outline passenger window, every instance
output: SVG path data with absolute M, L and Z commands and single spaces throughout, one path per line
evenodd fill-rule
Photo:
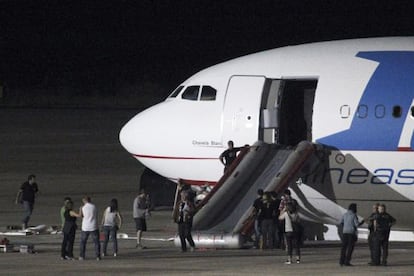
M 217 90 L 210 86 L 203 86 L 202 89 L 201 96 L 200 100 L 203 101 L 214 101 L 216 98 L 216 94 Z
M 364 105 L 359 105 L 357 109 L 357 116 L 360 118 L 366 118 L 368 115 L 368 106 Z
M 402 114 L 402 110 L 400 106 L 394 106 L 393 109 L 393 114 L 392 114 L 394 118 L 400 118 Z
M 169 98 L 174 98 L 180 93 L 184 86 L 180 86 L 178 87 L 170 94 Z
M 375 114 L 376 118 L 384 118 L 386 113 L 385 112 L 385 106 L 383 105 L 376 105 L 375 110 Z
M 340 107 L 340 112 L 341 118 L 345 119 L 348 118 L 349 118 L 350 114 L 350 106 L 348 105 L 344 105 Z
M 198 97 L 200 86 L 188 86 L 185 90 L 182 95 L 182 99 L 191 100 L 195 101 L 198 100 Z

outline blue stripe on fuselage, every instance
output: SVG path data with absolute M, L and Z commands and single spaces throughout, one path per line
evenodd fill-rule
M 368 116 L 365 118 L 358 118 L 356 111 L 349 129 L 317 140 L 317 142 L 338 148 L 342 150 L 397 150 L 399 140 L 405 120 L 414 96 L 414 52 L 410 51 L 384 51 L 380 52 L 361 52 L 356 55 L 358 57 L 379 62 L 379 64 L 368 83 L 358 105 L 366 105 L 368 108 Z M 374 113 L 377 105 L 384 105 L 386 112 L 384 118 L 376 118 Z M 402 110 L 402 116 L 398 118 L 392 117 L 392 111 L 394 106 L 400 106 Z M 414 149 L 414 139 L 411 139 L 411 148 Z

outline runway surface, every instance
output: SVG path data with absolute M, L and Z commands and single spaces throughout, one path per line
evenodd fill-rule
M 80 200 L 84 194 L 89 194 L 98 205 L 103 206 L 113 197 L 119 198 L 121 209 L 129 209 L 138 187 L 140 174 L 143 169 L 142 165 L 134 159 L 121 147 L 118 137 L 119 131 L 124 124 L 138 112 L 133 110 L 77 109 L 28 109 L 0 109 L 0 181 L 1 187 L 0 200 L 1 212 L 8 214 L 6 222 L 1 218 L 1 225 L 8 224 L 20 224 L 22 214 L 17 214 L 14 202 L 15 196 L 21 184 L 26 181 L 29 174 L 36 174 L 40 191 L 35 208 L 35 212 L 31 221 L 32 225 L 45 224 L 56 224 L 59 218 L 55 208 L 61 205 L 65 196 L 71 196 L 76 204 L 80 204 Z
M 25 243 L 31 243 L 35 245 L 36 254 L 12 253 L 0 253 L 0 260 L 1 266 L 0 274 L 5 275 L 107 275 L 351 275 L 412 275 L 414 268 L 414 243 L 392 243 L 390 247 L 389 266 L 385 267 L 372 267 L 368 265 L 369 255 L 366 242 L 361 242 L 357 244 L 353 257 L 353 267 L 342 267 L 338 266 L 339 244 L 319 242 L 314 244 L 307 244 L 302 250 L 302 263 L 298 264 L 285 265 L 286 255 L 282 249 L 272 250 L 241 249 L 237 250 L 209 250 L 200 248 L 193 252 L 182 253 L 167 239 L 175 235 L 175 226 L 170 220 L 171 211 L 167 211 L 154 211 L 152 217 L 148 222 L 148 231 L 144 235 L 144 244 L 148 249 L 139 250 L 135 248 L 135 239 L 119 240 L 119 252 L 117 257 L 110 256 L 103 257 L 101 261 L 96 261 L 94 257 L 93 243 L 89 241 L 86 254 L 87 258 L 83 261 L 75 260 L 60 260 L 60 244 L 62 237 L 58 235 L 38 235 L 26 237 L 8 237 L 14 244 Z M 133 237 L 134 233 L 132 219 L 128 214 L 125 218 L 126 223 L 121 231 L 127 233 Z M 79 255 L 79 239 L 80 235 L 78 231 L 74 250 L 75 256 Z M 107 252 L 111 254 L 111 243 Z
M 28 174 L 35 173 L 41 193 L 38 197 L 30 224 L 58 225 L 60 221 L 59 212 L 64 196 L 71 196 L 75 202 L 75 207 L 79 206 L 82 195 L 89 194 L 101 214 L 111 198 L 118 198 L 124 218 L 124 225 L 120 231 L 133 237 L 135 233 L 132 215 L 132 203 L 137 191 L 139 175 L 143 168 L 119 145 L 118 134 L 121 126 L 137 112 L 133 110 L 80 110 L 58 109 L 0 109 L 0 182 L 2 191 L 0 195 L 0 232 L 4 232 L 7 225 L 19 225 L 23 214 L 21 206 L 13 203 L 18 188 L 26 179 Z M 251 249 L 229 250 L 205 250 L 201 248 L 194 252 L 182 253 L 168 239 L 175 236 L 176 228 L 170 217 L 171 210 L 155 210 L 148 222 L 148 231 L 144 235 L 144 242 L 148 249 L 142 250 L 135 249 L 135 239 L 119 240 L 119 253 L 117 257 L 105 257 L 100 261 L 95 260 L 93 254 L 93 245 L 90 240 L 87 247 L 87 259 L 83 261 L 60 261 L 60 244 L 63 236 L 50 234 L 26 236 L 12 236 L 6 237 L 15 244 L 33 243 L 37 254 L 9 253 L 0 253 L 0 275 L 131 275 L 328 275 L 413 275 L 414 267 L 414 243 L 392 243 L 390 246 L 389 267 L 371 267 L 367 265 L 369 254 L 366 243 L 362 240 L 357 244 L 353 257 L 353 267 L 342 267 L 338 266 L 339 244 L 330 242 L 308 243 L 303 250 L 301 264 L 284 265 L 285 252 L 281 250 L 257 250 Z M 79 241 L 80 233 L 77 232 L 74 253 L 79 256 Z

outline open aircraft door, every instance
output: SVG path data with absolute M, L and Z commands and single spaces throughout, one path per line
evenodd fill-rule
M 262 76 L 232 76 L 230 79 L 227 90 L 224 106 L 222 123 L 223 143 L 224 145 L 229 140 L 233 140 L 236 146 L 241 146 L 245 144 L 252 144 L 258 140 L 258 136 L 260 119 L 260 112 L 262 93 L 266 79 Z

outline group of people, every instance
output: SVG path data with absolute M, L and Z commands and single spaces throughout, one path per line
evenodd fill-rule
M 277 247 L 277 244 L 281 245 L 285 244 L 288 257 L 286 264 L 292 264 L 292 250 L 295 246 L 297 258 L 297 263 L 300 263 L 300 246 L 302 242 L 304 229 L 297 211 L 297 202 L 291 198 L 290 191 L 286 190 L 280 201 L 277 197 L 277 194 L 268 192 L 264 193 L 262 189 L 258 189 L 258 196 L 253 204 L 253 216 L 255 216 L 254 231 L 255 229 L 255 247 L 263 249 Z M 358 221 L 356 203 L 351 203 L 347 212 L 342 216 L 340 227 L 342 230 L 341 238 L 342 242 L 339 264 L 342 266 L 352 266 L 350 262 L 355 244 L 357 240 L 357 228 L 366 222 L 368 224 L 369 232 L 368 241 L 371 259 L 369 264 L 374 266 L 383 265 L 387 265 L 389 235 L 391 227 L 397 221 L 390 214 L 386 213 L 386 206 L 378 203 L 373 206 L 373 212 L 367 220 Z M 219 157 L 220 162 L 224 165 L 224 174 L 228 171 L 232 163 L 236 160 L 237 154 L 242 148 L 240 147 L 234 147 L 234 142 L 230 140 L 228 143 L 228 147 Z M 284 223 L 277 223 L 278 220 Z
M 300 219 L 297 201 L 291 197 L 291 193 L 289 189 L 285 190 L 280 200 L 278 199 L 277 194 L 259 189 L 258 195 L 253 204 L 253 214 L 255 218 L 255 247 L 265 249 L 281 247 L 285 247 L 287 254 L 287 259 L 285 264 L 292 264 L 293 250 L 295 248 L 296 259 L 296 263 L 300 263 L 301 255 L 300 251 L 304 232 L 304 227 Z M 357 214 L 357 205 L 352 203 L 342 218 L 340 224 L 342 245 L 339 263 L 342 266 L 352 266 L 351 261 L 353 251 L 358 235 L 357 228 L 367 222 L 369 231 L 368 241 L 371 259 L 369 264 L 375 266 L 381 265 L 385 266 L 387 265 L 389 237 L 392 225 L 396 224 L 396 219 L 386 212 L 386 205 L 377 203 L 373 207 L 373 212 L 367 219 L 359 221 Z
M 291 264 L 292 262 L 293 249 L 295 249 L 296 257 L 296 263 L 300 263 L 300 248 L 302 240 L 303 231 L 303 227 L 298 214 L 297 201 L 291 197 L 291 193 L 289 189 L 285 190 L 281 198 L 279 199 L 277 194 L 272 192 L 264 192 L 261 188 L 257 192 L 258 196 L 253 203 L 253 215 L 255 218 L 254 228 L 255 232 L 255 239 L 254 243 L 256 248 L 267 249 L 285 247 L 287 254 L 286 264 Z
M 76 218 L 82 218 L 80 249 L 79 259 L 84 261 L 87 241 L 91 235 L 95 248 L 95 256 L 97 260 L 101 260 L 101 256 L 107 256 L 108 241 L 112 240 L 113 249 L 112 253 L 115 258 L 118 253 L 117 231 L 121 228 L 123 218 L 118 207 L 118 202 L 115 198 L 110 201 L 109 206 L 106 207 L 103 213 L 101 223 L 101 229 L 103 234 L 102 255 L 101 255 L 100 232 L 98 224 L 98 214 L 96 206 L 92 202 L 89 196 L 82 197 L 83 206 L 79 208 L 79 212 L 73 211 L 73 201 L 68 197 L 65 198 L 64 205 L 61 209 L 62 227 L 63 239 L 61 249 L 61 259 L 73 259 L 73 246 L 77 227 L 76 222 Z M 150 199 L 148 194 L 142 188 L 134 200 L 133 205 L 133 217 L 135 221 L 137 236 L 137 242 L 136 247 L 142 249 L 146 248 L 141 243 L 142 237 L 142 233 L 147 230 L 146 219 L 150 214 Z
M 108 244 L 110 240 L 113 242 L 113 256 L 117 256 L 118 252 L 117 232 L 120 228 L 122 224 L 122 216 L 119 210 L 117 199 L 113 198 L 105 209 L 102 215 L 101 228 L 103 235 L 102 253 L 101 255 L 100 232 L 98 221 L 98 214 L 97 207 L 91 201 L 89 196 L 82 197 L 82 205 L 77 212 L 74 208 L 74 203 L 70 197 L 65 197 L 63 205 L 60 210 L 61 224 L 61 228 L 63 236 L 61 247 L 61 260 L 74 259 L 73 250 L 74 243 L 77 227 L 77 218 L 82 218 L 81 228 L 80 249 L 79 260 L 84 260 L 87 241 L 91 235 L 95 248 L 95 258 L 100 261 L 102 255 L 106 257 Z M 22 230 L 28 228 L 28 224 L 34 208 L 35 199 L 36 195 L 39 191 L 37 183 L 35 181 L 36 175 L 29 175 L 28 180 L 21 185 L 15 200 L 15 204 L 22 204 L 24 211 L 24 216 L 22 220 Z M 133 217 L 135 221 L 137 234 L 137 242 L 136 247 L 142 249 L 146 248 L 141 244 L 142 236 L 142 232 L 147 231 L 146 219 L 150 214 L 150 209 L 151 205 L 149 196 L 142 188 L 134 200 L 133 205 Z
M 396 219 L 386 212 L 386 208 L 385 204 L 380 204 L 378 203 L 374 205 L 372 214 L 365 220 L 359 221 L 357 214 L 357 205 L 353 203 L 350 204 L 347 212 L 343 216 L 341 220 L 342 234 L 342 242 L 341 253 L 339 263 L 342 266 L 352 266 L 351 259 L 355 244 L 357 240 L 357 230 L 359 226 L 366 222 L 368 225 L 369 232 L 368 241 L 371 259 L 369 264 L 375 266 L 382 265 L 387 266 L 389 236 L 392 225 L 396 224 Z
M 291 197 L 290 189 L 285 190 L 280 199 L 277 194 L 259 189 L 258 195 L 253 204 L 253 209 L 255 237 L 255 247 L 265 249 L 285 247 L 287 254 L 286 264 L 292 264 L 293 248 L 296 252 L 296 263 L 300 263 L 300 247 L 302 243 L 304 229 L 299 216 L 297 201 Z M 387 265 L 389 234 L 392 226 L 396 222 L 395 218 L 386 212 L 386 205 L 377 203 L 373 207 L 373 213 L 366 219 L 359 222 L 357 214 L 357 205 L 352 203 L 342 218 L 340 224 L 342 245 L 339 263 L 342 266 L 351 266 L 352 255 L 357 238 L 357 228 L 367 222 L 369 231 L 368 242 L 371 256 L 370 265 Z M 77 218 L 82 218 L 79 260 L 84 260 L 87 241 L 91 234 L 95 247 L 95 256 L 97 260 L 101 259 L 100 231 L 99 230 L 97 209 L 89 196 L 85 196 L 81 199 L 83 204 L 77 213 L 73 207 L 73 202 L 70 197 L 65 197 L 61 212 L 63 240 L 61 246 L 61 259 L 73 259 L 73 248 L 77 226 L 76 222 Z M 174 220 L 178 226 L 178 233 L 183 253 L 187 251 L 187 241 L 190 246 L 190 250 L 194 252 L 195 246 L 191 233 L 193 218 L 195 211 L 195 194 L 190 186 L 184 184 L 179 181 L 179 191 L 180 199 L 174 212 Z M 117 232 L 122 224 L 122 216 L 119 210 L 117 199 L 112 199 L 104 211 L 102 218 L 103 245 L 102 256 L 107 255 L 107 247 L 110 239 L 113 243 L 113 257 L 118 255 Z M 142 189 L 133 201 L 133 217 L 135 222 L 137 237 L 136 247 L 142 249 L 146 248 L 142 244 L 142 233 L 147 230 L 146 220 L 150 214 L 151 201 L 148 194 Z M 16 196 L 16 203 L 22 204 L 25 212 L 22 222 L 22 229 L 27 228 L 34 207 L 35 197 L 39 190 L 34 175 L 29 175 L 27 181 L 22 184 Z M 240 148 L 234 148 L 233 143 L 229 140 L 229 151 L 222 154 L 219 160 L 231 158 L 224 163 L 228 169 Z
M 101 255 L 100 232 L 98 224 L 98 214 L 96 206 L 91 202 L 91 198 L 89 196 L 85 196 L 81 199 L 83 204 L 77 213 L 73 208 L 73 202 L 70 197 L 66 197 L 60 213 L 61 214 L 63 239 L 61 246 L 61 259 L 63 260 L 67 259 L 70 260 L 74 258 L 73 251 L 73 247 L 77 228 L 76 219 L 82 217 L 80 248 L 79 260 L 84 260 L 85 258 L 87 239 L 91 236 L 94 243 L 95 253 L 96 260 L 101 260 Z M 113 243 L 113 256 L 117 256 L 118 251 L 117 236 L 117 232 L 122 224 L 122 216 L 118 208 L 118 203 L 117 199 L 112 199 L 109 205 L 105 209 L 103 213 L 101 225 L 104 238 L 103 245 L 102 255 L 107 256 L 107 248 L 109 240 L 111 239 Z
M 95 256 L 98 261 L 103 256 L 107 256 L 107 249 L 109 241 L 112 240 L 113 250 L 113 256 L 116 257 L 118 253 L 117 231 L 121 228 L 123 218 L 118 207 L 118 202 L 115 198 L 110 201 L 109 205 L 105 209 L 102 216 L 101 227 L 103 235 L 102 254 L 101 256 L 100 232 L 98 225 L 98 215 L 96 206 L 91 201 L 89 196 L 82 197 L 83 206 L 79 208 L 79 212 L 73 211 L 73 202 L 69 197 L 65 198 L 64 205 L 61 210 L 63 239 L 61 249 L 61 259 L 73 259 L 73 245 L 77 227 L 76 222 L 76 218 L 82 218 L 80 250 L 79 260 L 84 260 L 87 241 L 91 234 L 95 247 Z M 147 230 L 146 220 L 150 213 L 150 209 L 151 205 L 149 195 L 142 188 L 134 200 L 133 205 L 133 216 L 136 227 L 137 239 L 136 248 L 142 249 L 146 248 L 142 244 L 142 233 Z

